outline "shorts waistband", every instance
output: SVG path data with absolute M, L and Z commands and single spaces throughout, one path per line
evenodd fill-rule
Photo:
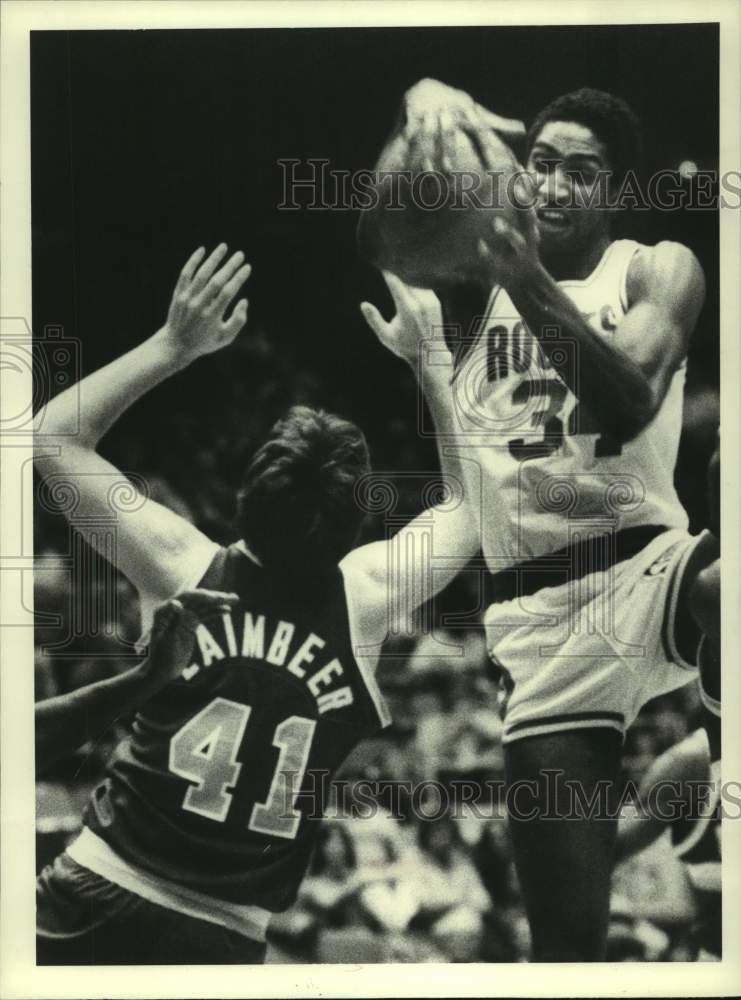
M 195 918 L 219 924 L 261 943 L 265 941 L 266 930 L 272 914 L 259 906 L 235 904 L 171 883 L 124 860 L 106 842 L 84 826 L 79 836 L 65 851 L 73 861 L 126 890 L 157 904 Z
M 488 577 L 486 585 L 486 604 L 491 604 L 531 595 L 547 587 L 556 587 L 596 572 L 603 572 L 612 566 L 635 556 L 657 537 L 671 529 L 658 525 L 638 525 L 613 533 L 607 532 L 597 535 L 593 528 L 589 535 L 559 550 L 510 567 Z

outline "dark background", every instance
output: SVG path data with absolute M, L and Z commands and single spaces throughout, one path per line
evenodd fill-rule
M 530 120 L 539 107 L 558 94 L 587 84 L 612 91 L 629 100 L 645 125 L 647 169 L 673 168 L 688 158 L 704 169 L 718 166 L 718 30 L 716 25 L 666 26 L 32 32 L 33 320 L 36 334 L 52 322 L 83 342 L 82 369 L 88 372 L 141 340 L 162 324 L 177 271 L 194 247 L 224 240 L 251 260 L 249 327 L 232 350 L 200 362 L 132 409 L 112 433 L 108 454 L 138 471 L 156 470 L 186 496 L 193 491 L 192 476 L 213 480 L 217 466 L 225 482 L 207 511 L 194 499 L 197 519 L 222 518 L 246 454 L 286 405 L 295 400 L 324 405 L 357 420 L 368 434 L 376 468 L 402 468 L 435 462 L 433 445 L 415 439 L 415 389 L 403 365 L 379 348 L 358 314 L 362 297 L 390 306 L 380 278 L 356 256 L 354 241 L 355 213 L 348 211 L 280 211 L 283 179 L 278 158 L 327 158 L 334 169 L 371 168 L 395 117 L 402 91 L 422 76 L 433 76 L 464 89 L 497 112 Z M 698 253 L 708 279 L 708 299 L 694 340 L 689 369 L 690 386 L 718 389 L 718 223 L 716 211 L 636 212 L 620 221 L 621 231 L 651 244 L 664 237 L 679 239 Z M 708 433 L 679 463 L 700 481 Z M 697 518 L 703 502 L 696 489 L 684 498 Z

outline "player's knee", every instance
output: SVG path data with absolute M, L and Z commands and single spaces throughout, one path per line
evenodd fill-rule
M 704 633 L 716 641 L 720 640 L 720 561 L 715 562 L 701 571 L 692 583 L 689 594 L 689 603 L 691 612 L 697 623 Z

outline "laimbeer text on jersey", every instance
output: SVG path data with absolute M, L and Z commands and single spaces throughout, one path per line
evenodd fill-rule
M 312 631 L 308 636 L 297 635 L 294 623 L 282 619 L 274 623 L 266 621 L 266 616 L 237 608 L 233 617 L 231 610 L 223 613 L 218 623 L 212 623 L 210 628 L 201 622 L 196 631 L 196 659 L 182 673 L 182 678 L 189 681 L 202 670 L 222 661 L 235 660 L 258 660 L 283 670 L 304 681 L 315 701 L 320 714 L 352 704 L 354 699 L 351 687 L 346 685 L 336 686 L 345 674 L 339 658 L 333 658 L 316 669 L 311 667 L 326 641 Z

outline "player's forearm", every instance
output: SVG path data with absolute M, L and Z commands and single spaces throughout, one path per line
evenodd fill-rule
M 157 691 L 159 685 L 146 669 L 146 664 L 140 664 L 121 675 L 92 684 L 67 694 L 47 699 L 35 705 L 36 766 L 39 771 L 48 767 L 57 759 L 71 753 L 88 740 L 99 735 L 118 718 L 134 710 Z
M 539 264 L 535 263 L 524 269 L 517 281 L 508 283 L 507 290 L 514 304 L 560 376 L 577 398 L 584 403 L 605 431 L 628 441 L 647 424 L 653 415 L 653 395 L 650 384 L 637 364 L 625 353 L 614 348 L 590 328 L 573 303 Z M 574 341 L 575 352 L 563 351 L 563 339 Z M 544 331 L 549 328 L 558 330 L 558 337 L 547 337 Z
M 447 363 L 443 355 L 420 372 L 419 380 L 434 422 L 439 459 L 443 478 L 455 499 L 447 500 L 433 509 L 435 528 L 434 549 L 442 561 L 435 574 L 434 586 L 435 592 L 448 584 L 480 548 L 480 489 L 476 488 L 475 476 L 466 476 L 456 435 L 459 430 L 456 423 L 451 386 L 453 368 L 451 355 L 447 352 Z
M 163 328 L 143 343 L 82 380 L 79 384 L 58 395 L 48 405 L 44 414 L 44 437 L 74 434 L 77 442 L 94 449 L 99 441 L 126 410 L 146 393 L 186 365 L 187 360 L 177 352 L 168 336 L 167 329 Z
M 448 514 L 449 519 L 456 518 L 456 532 L 459 536 L 462 548 L 470 555 L 477 549 L 479 537 L 479 513 L 477 508 L 479 497 L 465 473 L 457 439 L 458 428 L 456 420 L 451 383 L 453 372 L 452 356 L 442 345 L 431 354 L 426 365 L 419 368 L 418 379 L 434 423 L 439 461 L 443 477 L 455 495 L 463 491 L 457 510 Z
M 416 376 L 433 420 L 441 469 L 444 476 L 450 475 L 459 476 L 462 472 L 461 463 L 457 454 L 450 455 L 451 449 L 446 449 L 444 444 L 451 442 L 455 433 L 453 398 L 450 386 L 453 373 L 452 357 L 446 347 L 441 343 L 423 344 L 423 352 L 417 363 Z

